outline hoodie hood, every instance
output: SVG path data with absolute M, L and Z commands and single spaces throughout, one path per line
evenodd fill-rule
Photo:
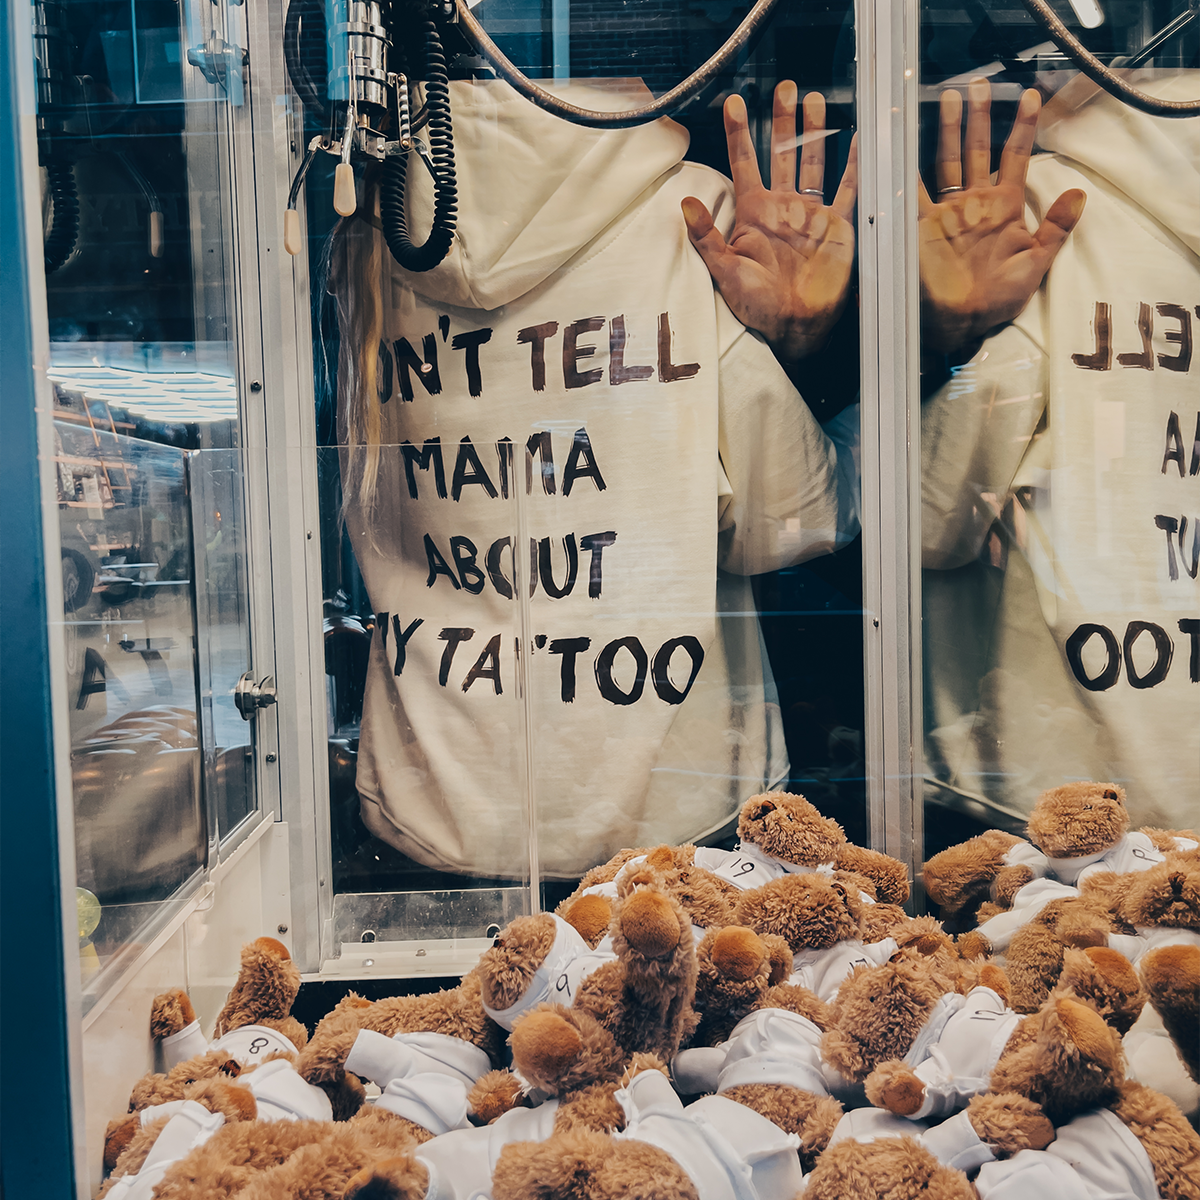
M 633 129 L 601 131 L 579 127 L 537 108 L 503 81 L 452 81 L 450 88 L 459 201 L 457 232 L 449 255 L 436 269 L 423 274 L 396 271 L 417 294 L 444 304 L 490 311 L 531 291 L 570 260 L 626 211 L 646 188 L 681 161 L 690 141 L 684 128 L 666 118 Z M 582 107 L 614 112 L 643 104 L 653 97 L 640 81 L 612 81 L 542 86 Z M 417 237 L 432 221 L 432 182 L 427 170 L 411 165 L 409 209 Z
M 1110 96 L 1081 75 L 1065 87 L 1046 105 L 1039 125 L 1038 144 L 1042 149 L 1068 158 L 1120 191 L 1187 246 L 1193 254 L 1200 254 L 1200 117 L 1183 119 L 1152 117 Z M 1132 80 L 1135 86 L 1158 99 L 1189 100 L 1200 98 L 1200 71 L 1190 70 L 1164 77 Z

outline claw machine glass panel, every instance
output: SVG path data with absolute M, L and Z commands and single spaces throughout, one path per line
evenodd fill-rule
M 586 871 L 625 847 L 696 841 L 732 847 L 740 802 L 768 789 L 802 792 L 862 843 L 868 839 L 857 464 L 859 343 L 850 154 L 856 119 L 854 12 L 851 0 L 781 5 L 748 36 L 735 36 L 748 4 L 485 1 L 439 26 L 444 77 L 420 31 L 391 27 L 386 70 L 402 74 L 381 89 L 377 7 L 292 1 L 285 26 L 288 73 L 305 109 L 307 236 L 313 275 L 333 904 L 328 971 L 412 974 L 467 969 L 490 934 L 520 912 L 554 909 Z M 739 96 L 746 114 L 737 143 L 742 172 L 790 197 L 794 220 L 844 232 L 842 273 L 820 334 L 798 351 L 775 350 L 725 305 L 686 233 L 681 202 L 692 194 L 712 205 L 727 234 L 734 220 L 723 104 Z M 605 131 L 569 122 L 519 95 L 512 70 L 570 105 L 614 114 L 660 98 L 725 47 L 728 52 L 675 120 Z M 771 143 L 776 84 L 796 80 L 804 115 L 783 114 Z M 469 939 L 453 959 L 435 947 L 456 933 Z
M 51 3 L 33 6 L 38 129 L 54 437 L 75 818 L 80 949 L 85 1011 L 117 982 L 201 886 L 205 872 L 236 844 L 257 811 L 252 731 L 233 703 L 238 679 L 250 666 L 244 479 L 235 322 L 230 112 L 242 104 L 239 15 L 218 6 L 133 0 L 129 4 Z
M 1132 825 L 1188 829 L 1200 811 L 1200 593 L 1197 589 L 1197 389 L 1192 348 L 1200 298 L 1196 235 L 1200 214 L 1200 29 L 1195 6 L 1163 0 L 990 3 L 973 6 L 925 2 L 921 8 L 920 167 L 931 199 L 921 215 L 922 349 L 921 463 L 927 852 L 932 852 L 991 825 L 1022 834 L 1039 793 L 1078 780 L 1110 781 L 1121 788 Z

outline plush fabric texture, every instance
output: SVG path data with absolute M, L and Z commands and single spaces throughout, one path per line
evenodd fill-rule
M 300 986 L 300 973 L 285 946 L 274 938 L 262 937 L 242 948 L 240 973 L 214 1024 L 214 1037 L 218 1038 L 233 1028 L 288 1016 Z

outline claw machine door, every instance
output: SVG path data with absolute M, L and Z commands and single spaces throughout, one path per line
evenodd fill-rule
M 52 678 L 58 718 L 60 828 L 74 840 L 62 863 L 63 887 L 74 891 L 78 918 L 78 967 L 68 964 L 69 1016 L 78 1039 L 85 1156 L 77 1185 L 91 1195 L 100 1181 L 105 1122 L 124 1110 L 132 1083 L 160 1066 L 148 1026 L 151 998 L 173 986 L 187 989 L 205 1032 L 237 969 L 237 946 L 265 933 L 290 942 L 286 837 L 276 786 L 263 785 L 278 756 L 273 622 L 251 581 L 265 578 L 266 517 L 255 523 L 251 497 L 264 491 L 264 310 L 261 260 L 275 250 L 275 220 L 258 229 L 254 156 L 271 159 L 277 122 L 268 71 L 258 89 L 250 85 L 246 11 L 238 3 L 160 0 L 36 2 L 15 25 L 27 58 L 22 111 L 30 114 L 25 193 L 41 203 L 25 220 L 43 235 L 26 283 L 36 362 L 43 511 L 55 577 L 48 588 Z

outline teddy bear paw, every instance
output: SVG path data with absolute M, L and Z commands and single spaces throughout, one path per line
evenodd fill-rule
M 992 952 L 992 945 L 988 938 L 977 930 L 971 930 L 957 936 L 956 944 L 960 957 L 964 959 L 971 959 L 990 956 Z
M 865 1085 L 868 1098 L 875 1105 L 901 1116 L 911 1117 L 921 1108 L 925 1097 L 925 1085 L 905 1063 L 894 1060 L 879 1065 L 868 1077 Z
M 567 902 L 559 911 L 559 915 L 571 925 L 589 944 L 594 946 L 608 930 L 612 917 L 612 908 L 610 900 L 604 896 L 595 893 L 581 895 Z
M 711 959 L 714 967 L 723 978 L 739 982 L 744 982 L 753 978 L 761 969 L 768 954 L 767 946 L 753 930 L 740 926 L 729 926 L 719 931 L 714 938 L 711 950 Z
M 1055 1128 L 1037 1102 L 1015 1093 L 989 1093 L 973 1097 L 967 1109 L 969 1122 L 979 1138 L 991 1148 L 998 1158 L 1008 1157 L 1027 1149 L 1042 1150 L 1055 1139 Z
M 182 989 L 175 988 L 154 997 L 151 1007 L 150 1026 L 151 1037 L 160 1040 L 178 1033 L 196 1020 L 195 1010 L 186 992 Z
M 361 1170 L 350 1179 L 343 1193 L 343 1200 L 424 1200 L 429 1186 L 429 1176 L 427 1168 L 420 1162 L 406 1155 L 381 1160 Z
M 469 1088 L 468 1101 L 472 1122 L 478 1125 L 489 1125 L 506 1112 L 525 1104 L 526 1096 L 520 1081 L 507 1070 L 493 1070 L 484 1074 Z

